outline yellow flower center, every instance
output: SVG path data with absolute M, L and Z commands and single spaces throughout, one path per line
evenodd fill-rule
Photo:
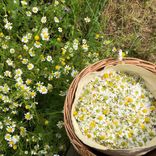
M 37 35 L 33 38 L 37 41 L 40 40 L 40 39 L 39 35 Z

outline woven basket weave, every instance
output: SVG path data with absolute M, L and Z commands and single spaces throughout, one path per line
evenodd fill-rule
M 82 77 L 91 72 L 98 71 L 102 69 L 106 66 L 111 65 L 117 65 L 119 62 L 118 60 L 110 59 L 105 59 L 103 60 L 98 62 L 94 64 L 90 65 L 81 71 L 76 77 L 71 84 L 68 91 L 65 102 L 64 107 L 64 118 L 65 128 L 68 136 L 71 142 L 79 154 L 83 156 L 93 156 L 102 155 L 98 153 L 98 152 L 82 143 L 75 134 L 74 131 L 71 119 L 71 110 L 75 95 L 76 90 L 79 82 Z M 136 65 L 144 68 L 156 74 L 156 65 L 152 63 L 142 60 L 134 58 L 127 58 L 123 59 L 122 63 Z M 121 60 L 120 62 L 121 63 Z M 155 154 L 156 156 L 156 153 Z

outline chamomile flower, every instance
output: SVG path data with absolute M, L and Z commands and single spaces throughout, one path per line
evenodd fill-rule
M 21 77 L 17 75 L 15 75 L 15 77 L 17 84 L 15 85 L 20 86 L 23 84 L 23 81 Z
M 31 112 L 28 112 L 24 115 L 26 120 L 30 120 L 34 117 L 29 113 Z
M 49 37 L 48 28 L 43 28 L 41 32 L 41 36 L 42 40 L 49 41 Z
M 64 125 L 64 122 L 62 121 L 58 121 L 57 126 L 60 130 Z
M 58 29 L 59 32 L 62 32 L 62 28 L 60 26 Z
M 9 77 L 10 77 L 11 79 L 12 75 L 10 71 L 5 71 L 4 74 L 4 76 Z
M 33 32 L 37 32 L 38 29 L 37 28 L 33 28 L 32 31 Z
M 78 74 L 78 71 L 74 69 L 73 69 L 71 73 L 71 76 L 74 77 Z
M 61 74 L 59 71 L 55 71 L 57 72 L 54 72 L 54 77 L 56 78 L 60 78 Z
M 76 39 L 74 39 L 73 44 L 73 48 L 74 50 L 78 50 L 79 41 Z
M 58 18 L 55 16 L 54 18 L 54 22 L 57 23 L 59 23 L 60 22 Z
M 46 58 L 47 61 L 50 62 L 52 61 L 52 57 L 48 55 Z
M 13 66 L 14 64 L 14 63 L 9 57 L 6 61 L 6 62 L 8 65 L 9 66 Z
M 5 18 L 3 20 L 4 23 L 7 23 L 9 21 L 7 20 L 9 19 Z M 7 17 L 7 15 L 5 16 Z
M 29 51 L 28 51 L 30 56 L 33 57 L 35 56 L 35 52 L 32 47 L 31 49 L 30 47 Z
M 27 51 L 29 48 L 25 43 L 23 46 L 23 49 Z
M 54 5 L 55 6 L 59 5 L 59 4 L 58 0 L 55 0 Z
M 5 49 L 9 48 L 8 47 L 8 45 L 6 44 L 2 44 L 2 48 Z
M 36 96 L 36 92 L 35 91 L 31 91 L 30 94 L 31 98 L 35 98 Z
M 112 51 L 115 52 L 117 51 L 116 47 L 113 47 Z
M 20 138 L 18 135 L 14 135 L 13 137 L 12 135 L 12 140 L 15 145 L 19 140 Z
M 28 151 L 24 151 L 24 154 L 27 155 L 30 153 Z
M 5 36 L 6 41 L 7 40 L 10 40 L 10 36 Z
M 22 37 L 22 42 L 24 43 L 28 43 L 28 36 L 26 35 Z
M 32 16 L 32 12 L 30 11 L 26 11 L 26 16 L 31 17 Z
M 64 69 L 64 71 L 67 75 L 71 69 L 72 68 L 68 65 L 66 65 Z
M 48 89 L 44 86 L 40 86 L 39 88 L 38 86 L 38 91 L 42 94 L 47 94 L 48 93 Z
M 85 17 L 84 20 L 87 24 L 88 23 L 92 20 L 88 17 Z
M 32 10 L 33 13 L 37 13 L 39 9 L 37 7 L 33 7 Z
M 87 40 L 85 39 L 83 39 L 82 42 L 82 44 L 87 44 Z
M 7 94 L 10 90 L 9 86 L 5 83 L 3 87 L 3 90 L 2 90 L 4 94 Z
M 41 23 L 46 23 L 47 21 L 46 15 L 45 17 L 44 15 L 41 19 Z
M 27 66 L 28 70 L 32 70 L 34 67 L 35 66 L 31 63 L 30 62 Z
M 11 141 L 11 136 L 8 132 L 5 136 L 5 140 L 10 141 Z
M 12 23 L 11 22 L 7 22 L 4 27 L 6 28 L 4 29 L 11 30 L 12 28 Z
M 8 131 L 6 132 L 13 133 L 15 130 L 15 128 L 11 126 L 7 126 L 6 130 Z
M 32 33 L 27 33 L 28 40 L 29 39 L 33 38 L 32 37 Z
M 22 6 L 26 6 L 28 3 L 24 0 L 21 1 Z
M 87 44 L 83 44 L 82 47 L 82 48 L 86 53 L 88 50 L 89 46 Z
M 11 48 L 10 51 L 11 54 L 14 54 L 15 53 L 15 49 L 13 48 Z
M 16 69 L 15 71 L 15 75 L 20 77 L 23 73 L 21 69 Z
M 29 63 L 28 62 L 28 59 L 24 59 L 26 58 L 22 59 L 22 63 L 25 64 Z
M 12 139 L 8 142 L 9 146 L 10 147 L 14 147 L 15 145 L 13 141 L 12 140 Z
M 38 41 L 37 40 L 34 44 L 35 47 L 37 48 L 41 48 L 42 44 Z
M 27 85 L 29 85 L 33 82 L 32 81 L 31 79 L 27 79 L 26 82 Z

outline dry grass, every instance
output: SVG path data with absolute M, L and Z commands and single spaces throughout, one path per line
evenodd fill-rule
M 155 61 L 156 57 L 156 4 L 156 0 L 109 0 L 107 5 L 104 9 L 103 13 L 102 14 L 102 18 L 103 30 L 105 34 L 110 35 L 116 45 L 129 50 L 130 55 L 147 59 L 151 61 Z

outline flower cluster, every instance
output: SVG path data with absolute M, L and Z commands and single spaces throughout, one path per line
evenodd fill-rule
M 62 121 L 63 117 L 63 113 L 62 113 L 64 97 L 72 80 L 84 66 L 105 57 L 106 55 L 104 47 L 107 47 L 107 52 L 112 50 L 112 45 L 104 36 L 101 32 L 97 33 L 94 21 L 95 21 L 94 17 L 91 12 L 82 16 L 78 14 L 82 13 L 78 2 L 77 0 L 78 5 L 71 0 L 67 1 L 63 0 L 55 0 L 51 1 L 47 0 L 9 0 L 3 0 L 0 4 L 0 60 L 0 116 L 0 132 L 1 148 L 0 153 L 6 155 L 64 155 L 67 145 L 67 138 L 63 129 L 64 125 Z M 81 28 L 81 21 L 83 25 Z M 94 25 L 92 28 L 92 21 Z M 88 31 L 89 35 L 86 34 Z
M 156 121 L 156 101 L 153 96 L 150 92 L 146 87 L 144 81 L 139 77 L 135 75 L 130 75 L 126 73 L 111 71 L 107 71 L 101 76 L 95 76 L 87 85 L 83 87 L 83 91 L 78 100 L 75 110 L 73 114 L 79 126 L 82 133 L 90 139 L 92 139 L 99 144 L 103 145 L 110 149 L 126 149 L 130 148 L 143 146 L 149 141 L 153 139 L 156 135 L 155 125 Z

